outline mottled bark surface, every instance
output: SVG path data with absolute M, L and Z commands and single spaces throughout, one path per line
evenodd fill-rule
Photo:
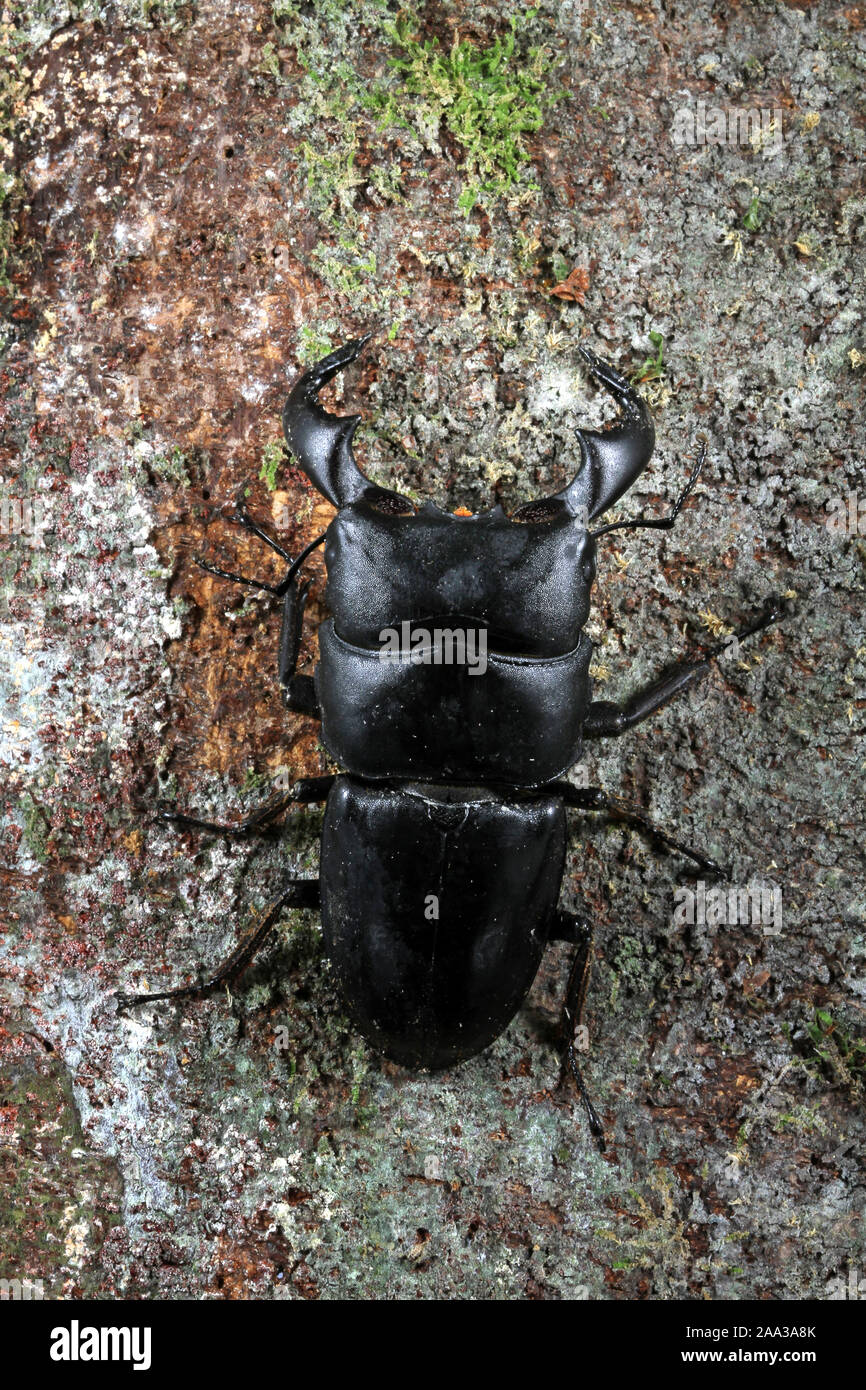
M 411 75 L 387 66 L 409 51 L 386 29 L 397 10 L 370 0 L 6 8 L 0 134 L 10 177 L 3 181 L 1 1278 L 42 1280 L 47 1297 L 795 1298 L 826 1296 L 829 1279 L 863 1268 L 864 907 L 862 876 L 864 8 L 861 4 L 544 3 L 528 16 L 522 5 L 422 3 L 414 30 L 447 55 L 456 31 L 483 49 L 520 16 L 511 71 L 540 55 L 542 124 L 511 187 L 482 195 L 468 216 L 465 148 Z M 787 594 L 795 613 L 621 742 L 588 752 L 587 777 L 651 810 L 656 820 L 730 865 L 730 882 L 781 890 L 781 915 L 748 924 L 676 921 L 677 890 L 695 883 L 677 857 L 660 856 L 626 829 L 574 815 L 564 905 L 591 914 L 597 923 L 586 1072 L 610 1133 L 606 1156 L 598 1156 L 573 1096 L 555 1103 L 555 1028 L 568 948 L 553 948 L 518 1019 L 484 1055 L 445 1075 L 413 1075 L 380 1061 L 346 1025 L 313 913 L 286 913 L 279 937 L 227 998 L 117 1016 L 114 989 L 161 989 L 216 960 L 287 874 L 315 875 L 319 813 L 292 813 L 277 833 L 240 844 L 150 821 L 158 800 L 220 816 L 253 809 L 276 776 L 319 775 L 330 768 L 314 724 L 282 710 L 276 683 L 275 606 L 194 568 L 194 555 L 274 579 L 278 558 L 224 520 L 238 487 L 294 554 L 331 515 L 287 457 L 278 458 L 279 410 L 300 363 L 366 327 L 378 330 L 361 366 L 329 400 L 365 412 L 357 453 L 376 478 L 438 503 L 509 506 L 565 479 L 575 460 L 574 428 L 611 418 L 578 367 L 582 339 L 642 381 L 656 414 L 656 461 L 620 509 L 660 513 L 679 489 L 703 431 L 710 440 L 700 489 L 671 534 L 615 533 L 604 543 L 591 632 L 599 694 L 620 699 L 678 654 L 731 628 L 772 592 Z M 304 641 L 303 670 L 314 662 L 322 567 Z M 763 128 L 730 131 L 731 110 L 766 112 Z M 859 491 L 862 523 L 827 525 Z M 662 372 L 641 371 L 662 334 Z

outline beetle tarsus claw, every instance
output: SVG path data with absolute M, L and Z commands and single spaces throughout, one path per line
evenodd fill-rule
M 606 1150 L 606 1139 L 603 1125 L 594 1108 L 590 1102 L 586 1102 L 586 1109 L 590 1131 L 597 1144 L 598 1151 L 603 1154 Z
M 587 1121 L 591 1136 L 595 1140 L 599 1153 L 606 1152 L 606 1138 L 604 1126 L 586 1090 L 585 1083 L 574 1074 L 567 1061 L 564 1060 L 560 1076 L 554 1089 L 554 1094 L 562 1098 L 559 1103 L 564 1104 L 568 1103 L 566 1094 L 572 1084 L 577 1090 Z

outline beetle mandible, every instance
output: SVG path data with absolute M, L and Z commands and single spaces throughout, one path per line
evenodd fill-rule
M 411 1068 L 446 1068 L 483 1050 L 506 1029 L 529 992 L 548 943 L 564 939 L 575 947 L 560 1020 L 560 1085 L 574 1081 L 599 1148 L 604 1148 L 603 1126 L 587 1092 L 577 1055 L 592 954 L 593 931 L 588 920 L 558 905 L 566 848 L 566 806 L 613 814 L 715 875 L 718 864 L 654 826 L 641 811 L 596 787 L 578 787 L 564 779 L 586 740 L 622 735 L 702 677 L 730 642 L 759 632 L 780 616 L 780 602 L 772 597 L 737 634 L 672 667 L 621 704 L 592 699 L 589 671 L 592 643 L 586 632 L 599 538 L 617 529 L 671 529 L 702 469 L 705 445 L 669 515 L 589 526 L 618 501 L 649 464 L 656 437 L 645 401 L 612 366 L 585 348 L 578 349 L 592 375 L 620 406 L 620 419 L 605 431 L 578 430 L 579 467 L 564 490 L 506 514 L 500 505 L 474 515 L 455 515 L 370 483 L 355 461 L 351 441 L 360 416 L 337 417 L 317 400 L 323 386 L 358 357 L 370 334 L 347 343 L 300 375 L 282 412 L 286 440 L 310 481 L 338 510 L 327 530 L 294 558 L 238 504 L 234 518 L 289 563 L 283 582 L 272 586 L 199 562 L 216 575 L 270 592 L 284 603 L 277 670 L 285 707 L 320 720 L 323 744 L 342 772 L 304 780 L 245 821 L 228 826 L 172 812 L 162 818 L 218 832 L 246 834 L 294 804 L 325 802 L 318 879 L 292 879 L 251 925 L 232 954 L 204 982 L 155 993 L 117 996 L 120 1007 L 204 995 L 244 970 L 288 907 L 320 907 L 325 947 L 351 1020 L 376 1050 Z M 305 559 L 323 542 L 330 616 L 319 628 L 319 661 L 313 677 L 296 672 L 308 583 L 299 579 Z M 384 632 L 411 633 L 411 647 L 385 651 Z M 467 644 L 485 656 L 484 669 L 465 660 Z

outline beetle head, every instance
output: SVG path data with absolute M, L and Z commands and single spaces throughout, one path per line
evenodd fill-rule
M 578 349 L 596 380 L 612 395 L 622 409 L 619 423 L 605 431 L 577 430 L 581 461 L 577 474 L 567 487 L 553 496 L 527 503 L 512 514 L 511 521 L 527 524 L 542 523 L 562 514 L 563 507 L 587 524 L 612 507 L 645 469 L 653 452 L 655 436 L 651 417 L 643 400 L 614 368 L 586 348 Z M 286 439 L 308 477 L 322 494 L 340 509 L 364 497 L 379 511 L 401 516 L 416 510 L 410 500 L 400 494 L 374 486 L 361 471 L 353 456 L 352 440 L 360 415 L 338 417 L 326 411 L 318 402 L 318 393 L 336 374 L 356 359 L 371 335 L 367 334 L 342 346 L 304 372 L 294 386 L 283 410 L 283 423 Z

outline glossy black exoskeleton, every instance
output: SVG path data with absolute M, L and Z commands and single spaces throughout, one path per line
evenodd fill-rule
M 707 873 L 719 872 L 712 860 L 653 827 L 640 811 L 601 791 L 563 780 L 580 757 L 583 740 L 621 735 L 704 675 L 727 642 L 673 668 L 622 704 L 592 700 L 589 672 L 592 644 L 586 632 L 598 537 L 618 528 L 671 528 L 702 467 L 702 453 L 670 515 L 589 528 L 645 470 L 655 445 L 653 423 L 641 397 L 612 367 L 584 349 L 585 364 L 621 407 L 618 424 L 604 432 L 578 431 L 580 459 L 575 477 L 561 492 L 507 514 L 500 508 L 462 517 L 371 484 L 358 467 L 351 448 L 358 417 L 334 417 L 317 400 L 321 388 L 360 354 L 364 338 L 348 343 L 300 376 L 282 416 L 288 443 L 312 483 L 338 510 L 328 529 L 295 560 L 240 507 L 235 518 L 288 561 L 286 579 L 273 587 L 205 565 L 211 572 L 270 591 L 284 601 L 278 675 L 287 707 L 321 719 L 323 743 L 342 773 L 303 781 L 247 821 L 231 827 L 171 813 L 168 819 L 213 830 L 245 834 L 294 803 L 326 801 L 318 880 L 292 880 L 252 926 L 236 950 L 205 982 L 156 994 L 119 996 L 123 1005 L 207 993 L 244 968 L 287 906 L 320 906 L 326 948 L 350 1016 L 374 1048 L 409 1067 L 445 1067 L 474 1055 L 502 1034 L 527 995 L 548 942 L 568 939 L 575 948 L 561 1019 L 561 1083 L 571 1076 L 580 1091 L 593 1133 L 603 1147 L 603 1127 L 588 1097 L 577 1059 L 593 936 L 586 920 L 558 906 L 566 849 L 566 806 L 609 813 L 636 824 L 658 841 L 687 855 Z M 307 587 L 297 580 L 302 563 L 323 541 L 330 619 L 319 627 L 319 662 L 313 677 L 295 672 Z M 772 600 L 736 637 L 757 632 L 774 620 L 779 610 Z M 396 658 L 383 647 L 386 632 L 412 636 Z

